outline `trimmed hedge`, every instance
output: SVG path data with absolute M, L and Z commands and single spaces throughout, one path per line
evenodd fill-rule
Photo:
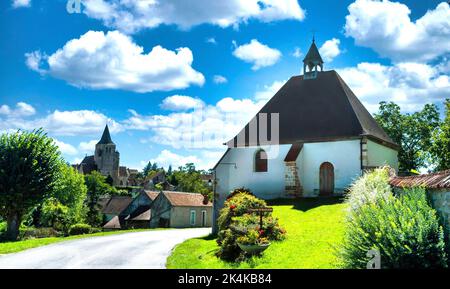
M 69 235 L 78 235 L 95 233 L 102 231 L 100 229 L 94 228 L 87 224 L 83 224 L 79 223 L 81 224 L 76 224 L 72 225 L 69 229 Z

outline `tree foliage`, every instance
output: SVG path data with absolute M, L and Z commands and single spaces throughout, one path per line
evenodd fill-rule
M 17 239 L 18 235 L 18 229 L 24 214 L 37 205 L 43 202 L 46 195 L 53 190 L 57 180 L 60 167 L 61 159 L 58 149 L 53 140 L 46 135 L 41 129 L 30 132 L 20 131 L 13 133 L 1 134 L 0 140 L 0 215 L 8 221 L 7 238 L 12 239 Z
M 110 194 L 112 189 L 110 185 L 106 183 L 106 179 L 103 175 L 96 171 L 92 171 L 91 173 L 85 176 L 85 182 L 87 189 L 87 200 L 86 198 L 87 214 L 86 219 L 88 224 L 95 227 L 100 226 L 103 220 L 102 215 L 100 211 L 99 201 L 101 197 Z
M 434 162 L 436 165 L 436 170 L 443 170 L 450 169 L 450 99 L 447 99 L 445 103 L 446 110 L 444 119 L 441 123 L 439 129 L 433 134 L 432 141 L 431 153 L 433 157 Z
M 184 166 L 179 167 L 178 171 L 174 171 L 171 176 L 170 174 L 168 181 L 172 184 L 177 186 L 177 190 L 186 192 L 199 193 L 206 195 L 210 197 L 212 192 L 210 187 L 202 180 L 201 176 L 201 172 L 196 170 L 194 163 L 189 163 Z
M 434 132 L 439 126 L 439 114 L 437 106 L 433 104 L 426 104 L 420 112 L 402 114 L 398 105 L 392 102 L 381 102 L 378 113 L 375 115 L 375 119 L 396 144 L 400 144 L 400 149 L 398 154 L 399 164 L 399 171 L 408 172 L 427 166 L 431 156 L 430 151 L 432 145 L 431 138 Z

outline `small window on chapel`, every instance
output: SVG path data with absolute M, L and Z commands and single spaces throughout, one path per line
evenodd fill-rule
M 268 162 L 267 153 L 263 150 L 261 149 L 257 151 L 255 155 L 255 172 L 267 172 L 268 170 Z

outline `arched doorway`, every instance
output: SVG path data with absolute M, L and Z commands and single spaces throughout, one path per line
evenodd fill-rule
M 323 196 L 329 196 L 333 194 L 334 190 L 334 168 L 332 164 L 328 162 L 326 162 L 321 164 L 320 169 L 320 195 Z

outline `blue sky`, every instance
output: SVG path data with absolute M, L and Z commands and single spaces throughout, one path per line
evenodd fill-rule
M 441 107 L 445 98 L 450 98 L 449 72 L 450 40 L 450 9 L 447 3 L 440 1 L 398 1 L 351 0 L 347 1 L 277 0 L 190 1 L 170 0 L 160 2 L 152 0 L 82 0 L 81 13 L 67 13 L 67 0 L 5 0 L 0 2 L 0 75 L 0 131 L 43 127 L 56 140 L 67 162 L 77 163 L 87 154 L 91 154 L 106 122 L 110 125 L 112 136 L 121 154 L 121 164 L 140 169 L 149 159 L 165 166 L 194 162 L 201 168 L 210 168 L 220 157 L 224 150 L 222 143 L 232 137 L 277 90 L 290 77 L 301 73 L 303 57 L 310 45 L 313 31 L 325 62 L 325 70 L 336 69 L 370 111 L 375 112 L 379 101 L 392 100 L 400 104 L 404 111 L 415 111 L 427 103 L 435 103 Z

